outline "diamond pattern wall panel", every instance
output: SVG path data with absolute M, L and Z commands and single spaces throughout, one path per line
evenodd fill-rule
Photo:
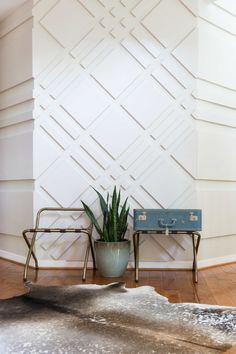
M 183 7 L 179 0 L 166 0 L 162 1 L 141 21 L 145 28 L 147 28 L 152 34 L 156 38 L 166 47 L 172 47 L 181 41 L 195 26 L 194 17 L 189 10 Z M 168 26 L 166 22 L 168 18 Z
M 79 172 L 68 162 L 63 160 L 54 165 L 51 169 L 50 176 L 46 176 L 41 183 L 41 187 L 55 200 L 62 206 L 69 207 L 88 187 L 88 185 Z M 66 187 L 69 180 L 69 188 Z
M 67 0 L 61 0 L 43 17 L 40 23 L 50 34 L 53 37 L 65 48 L 75 46 L 93 27 L 93 21 L 90 14 L 83 8 L 77 0 L 70 0 L 69 5 Z
M 35 112 L 37 119 L 36 129 L 41 152 L 36 160 L 37 168 L 37 189 L 35 205 L 39 205 L 43 201 L 54 206 L 81 206 L 81 199 L 93 207 L 99 217 L 99 210 L 92 186 L 104 193 L 115 185 L 122 188 L 123 195 L 129 197 L 131 207 L 159 208 L 164 207 L 185 207 L 189 202 L 189 196 L 194 194 L 195 163 L 196 141 L 190 142 L 194 128 L 192 113 L 195 109 L 195 100 L 192 94 L 194 90 L 194 74 L 189 68 L 193 62 L 186 63 L 185 52 L 186 38 L 190 38 L 194 47 L 195 37 L 189 37 L 196 27 L 196 17 L 180 0 L 88 0 L 60 0 L 49 5 L 48 0 L 42 0 L 34 6 L 35 26 L 34 43 L 37 65 Z M 84 241 L 74 235 L 66 237 L 62 236 L 52 242 L 43 234 L 38 243 L 41 260 L 48 260 L 54 264 L 61 260 L 69 263 L 83 259 Z M 189 257 L 181 242 L 169 243 L 161 239 L 157 242 L 151 238 L 142 240 L 143 261 L 179 261 Z M 44 36 L 47 46 L 51 41 L 56 49 L 42 60 L 37 60 L 36 56 L 43 55 L 42 43 Z M 192 161 L 185 153 L 191 147 Z M 77 219 L 70 218 L 71 224 L 76 225 Z M 133 230 L 130 224 L 130 235 Z M 74 252 L 80 246 L 80 251 Z
M 116 99 L 137 77 L 141 73 L 141 68 L 139 64 L 135 60 L 135 59 L 123 50 L 119 49 L 113 51 L 106 56 L 103 61 L 99 63 L 91 74 L 105 89 L 109 93 Z
M 106 94 L 100 91 L 91 81 L 92 80 L 84 79 L 80 84 L 75 87 L 74 86 L 70 92 L 69 90 L 67 97 L 62 101 L 61 105 L 85 130 L 105 109 L 109 106 L 109 101 L 106 96 Z
M 168 162 L 164 162 L 157 165 L 155 169 L 151 168 L 150 173 L 141 184 L 141 187 L 157 201 L 162 207 L 167 208 L 171 207 L 171 204 L 182 195 L 189 186 L 188 182 L 185 176 L 175 167 Z
M 140 134 L 140 130 L 133 120 L 128 117 L 120 108 L 111 109 L 113 110 L 109 110 L 101 116 L 97 123 L 95 127 L 91 132 L 91 136 L 102 146 L 104 150 L 108 152 L 114 159 L 121 155 L 137 138 Z
M 150 77 L 149 77 L 143 82 L 126 97 L 122 102 L 122 107 L 126 109 L 133 118 L 145 129 L 149 127 L 159 116 L 171 103 L 171 98 L 169 94 L 159 85 Z M 142 98 L 146 96 L 146 92 L 148 92 L 148 95 L 145 100 Z

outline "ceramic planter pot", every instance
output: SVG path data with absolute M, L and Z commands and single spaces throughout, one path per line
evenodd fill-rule
M 122 276 L 126 269 L 129 260 L 130 246 L 130 240 L 124 240 L 120 242 L 107 242 L 96 240 L 94 244 L 95 248 L 96 261 L 98 270 L 101 275 L 105 277 L 118 277 Z

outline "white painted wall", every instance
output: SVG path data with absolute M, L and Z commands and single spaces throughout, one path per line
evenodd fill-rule
M 33 119 L 33 88 L 32 65 L 32 28 L 33 24 L 32 13 L 32 5 L 29 1 L 0 23 L 0 141 L 0 242 L 0 256 L 5 257 L 19 261 L 24 261 L 26 249 L 21 236 L 22 229 L 33 225 L 33 193 L 34 189 L 33 176 L 33 132 L 34 128 Z
M 197 121 L 197 127 L 199 138 L 198 159 L 197 187 L 200 206 L 203 210 L 204 220 L 203 241 L 199 258 L 202 260 L 202 264 L 212 264 L 229 260 L 235 260 L 236 239 L 235 235 L 236 225 L 235 215 L 236 211 L 235 195 L 236 191 L 236 107 L 236 74 L 235 70 L 236 52 L 236 22 L 235 18 L 236 12 L 235 1 L 229 0 L 220 0 L 208 5 L 203 1 L 200 2 L 199 13 L 199 57 L 197 89 L 197 108 L 195 117 Z
M 35 90 L 37 108 L 35 113 L 36 151 L 44 156 L 35 158 L 36 187 L 35 210 L 40 205 L 71 206 L 81 206 L 81 199 L 97 209 L 96 196 L 90 185 L 104 193 L 115 185 L 121 186 L 124 198 L 128 195 L 131 206 L 131 214 L 133 208 L 148 207 L 183 208 L 196 206 L 195 180 L 197 163 L 195 122 L 191 115 L 195 108 L 195 101 L 191 94 L 195 88 L 195 74 L 179 62 L 180 48 L 184 38 L 193 32 L 197 25 L 197 17 L 179 1 L 167 0 L 161 2 L 156 0 L 142 1 L 93 1 L 62 0 L 58 1 L 40 1 L 34 8 L 34 27 L 33 31 Z M 157 266 L 160 261 L 164 266 L 186 264 L 191 257 L 188 240 L 171 241 L 164 238 L 157 239 L 150 236 L 141 246 L 141 254 L 146 266 Z M 45 236 L 38 241 L 41 264 L 78 265 L 82 258 L 81 241 L 75 236 L 70 237 L 62 236 L 54 243 Z M 197 37 L 191 37 L 191 45 L 197 48 Z M 187 59 L 190 66 L 196 65 L 192 57 Z M 70 223 L 74 225 L 77 221 L 70 219 Z
M 202 265 L 235 259 L 234 221 L 228 222 L 226 216 L 215 219 L 215 212 L 222 213 L 220 205 L 231 207 L 228 214 L 234 215 L 233 193 L 235 185 L 235 168 L 231 165 L 234 158 L 235 122 L 235 79 L 226 72 L 223 62 L 230 68 L 234 61 L 220 51 L 219 46 L 231 53 L 235 39 L 233 16 L 234 6 L 231 0 L 216 1 L 213 5 L 204 0 L 196 2 L 188 0 L 119 0 L 59 0 L 34 1 L 33 16 L 32 50 L 23 52 L 32 53 L 32 63 L 26 65 L 24 86 L 31 83 L 30 77 L 34 76 L 34 127 L 31 122 L 23 124 L 21 134 L 16 134 L 19 116 L 25 118 L 25 101 L 20 103 L 21 111 L 4 111 L 3 120 L 14 124 L 12 131 L 13 139 L 2 140 L 5 150 L 3 178 L 11 179 L 11 171 L 17 172 L 18 184 L 25 195 L 34 196 L 33 204 L 34 214 L 41 206 L 81 206 L 80 200 L 84 200 L 97 210 L 96 196 L 91 185 L 104 193 L 113 188 L 114 184 L 121 187 L 124 197 L 129 196 L 131 208 L 189 208 L 198 207 L 203 208 L 204 224 L 202 247 L 200 257 Z M 191 244 L 189 239 L 156 237 L 142 239 L 141 252 L 142 266 L 153 267 L 191 267 Z M 38 239 L 37 250 L 41 265 L 75 266 L 80 265 L 83 258 L 83 240 L 75 235 L 44 235 Z M 28 153 L 26 165 L 22 170 L 10 162 L 8 157 L 15 154 L 14 149 L 22 156 Z M 17 90 L 21 75 L 5 75 L 5 88 L 17 79 L 16 86 L 10 90 Z M 10 253 L 13 249 L 10 237 L 4 235 L 1 248 Z M 56 216 L 45 219 L 45 225 L 62 225 Z M 63 222 L 67 225 L 78 225 L 77 218 L 67 217 Z M 26 101 L 30 112 L 33 108 L 32 100 Z M 32 214 L 26 213 L 31 216 L 27 220 L 28 226 L 32 223 Z M 11 231 L 16 236 L 22 226 Z M 220 53 L 215 61 L 211 53 L 217 54 L 217 49 Z M 11 182 L 5 184 L 8 196 Z M 229 246 L 222 248 L 223 238 Z M 28 91 L 24 89 L 19 94 L 24 95 Z M 214 201 L 219 199 L 219 209 Z M 22 32 L 17 27 L 17 36 Z M 14 253 L 19 254 L 17 245 Z M 32 85 L 29 89 L 32 96 Z M 33 67 L 33 73 L 28 69 Z

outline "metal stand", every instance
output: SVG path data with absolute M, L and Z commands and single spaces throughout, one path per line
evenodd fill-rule
M 193 273 L 193 280 L 196 284 L 198 282 L 198 278 L 197 259 L 197 255 L 200 243 L 201 237 L 200 233 L 195 231 L 187 232 L 181 231 L 169 231 L 169 234 L 187 235 L 191 237 L 192 238 L 193 254 L 193 265 L 192 269 Z M 139 244 L 140 234 L 164 234 L 165 236 L 165 231 L 147 231 L 144 230 L 140 231 L 135 231 L 133 235 L 134 258 L 135 268 L 135 281 L 138 282 L 139 280 Z
M 23 278 L 24 282 L 28 281 L 27 280 L 28 270 L 31 256 L 33 256 L 35 263 L 35 269 L 38 270 L 38 261 L 34 251 L 34 247 L 37 234 L 38 233 L 81 233 L 87 235 L 88 237 L 86 252 L 84 262 L 82 279 L 83 281 L 86 279 L 86 275 L 88 259 L 90 250 L 91 249 L 92 258 L 93 262 L 93 269 L 97 268 L 96 267 L 95 259 L 92 241 L 92 227 L 91 223 L 88 228 L 77 228 L 79 229 L 67 228 L 64 229 L 60 228 L 39 228 L 40 217 L 42 212 L 46 211 L 71 212 L 69 211 L 80 212 L 84 212 L 84 209 L 78 208 L 43 208 L 38 211 L 36 218 L 35 228 L 29 229 L 24 230 L 22 234 L 27 245 L 29 250 L 28 253 L 24 269 Z M 28 233 L 33 233 L 31 240 L 27 237 Z

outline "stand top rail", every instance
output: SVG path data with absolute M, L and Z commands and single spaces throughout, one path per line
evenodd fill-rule
M 38 232 L 49 233 L 56 232 L 61 233 L 65 233 L 72 232 L 70 233 L 88 232 L 90 230 L 90 226 L 86 228 L 38 228 L 26 229 L 22 232 L 25 233 L 31 233 Z
M 39 225 L 41 214 L 46 211 L 68 212 L 80 212 L 82 213 L 86 211 L 82 208 L 73 208 L 55 207 L 45 207 L 40 209 L 39 209 L 36 216 L 36 219 L 34 231 L 26 231 L 29 232 L 40 232 L 40 231 L 36 231 L 36 229 L 38 230 L 39 229 Z M 87 230 L 92 228 L 92 225 L 91 222 L 87 228 L 82 227 L 79 229 L 83 230 L 87 229 Z M 43 228 L 44 230 L 48 229 L 48 230 L 52 228 Z M 54 232 L 52 231 L 41 231 L 43 232 Z M 61 228 L 64 230 L 66 230 L 66 228 Z M 60 231 L 53 231 L 56 232 L 62 232 Z M 73 231 L 67 231 L 69 232 L 73 232 Z M 74 232 L 78 232 L 79 231 L 75 231 Z M 60 228 L 57 229 L 60 230 Z M 31 230 L 33 230 L 32 228 Z
M 134 234 L 138 234 L 136 233 L 143 234 L 161 234 L 166 235 L 166 231 L 164 230 L 134 230 Z M 200 236 L 200 233 L 197 231 L 192 230 L 186 231 L 176 230 L 172 230 L 168 229 L 168 235 L 173 234 L 187 234 L 187 235 L 191 234 L 195 234 Z

